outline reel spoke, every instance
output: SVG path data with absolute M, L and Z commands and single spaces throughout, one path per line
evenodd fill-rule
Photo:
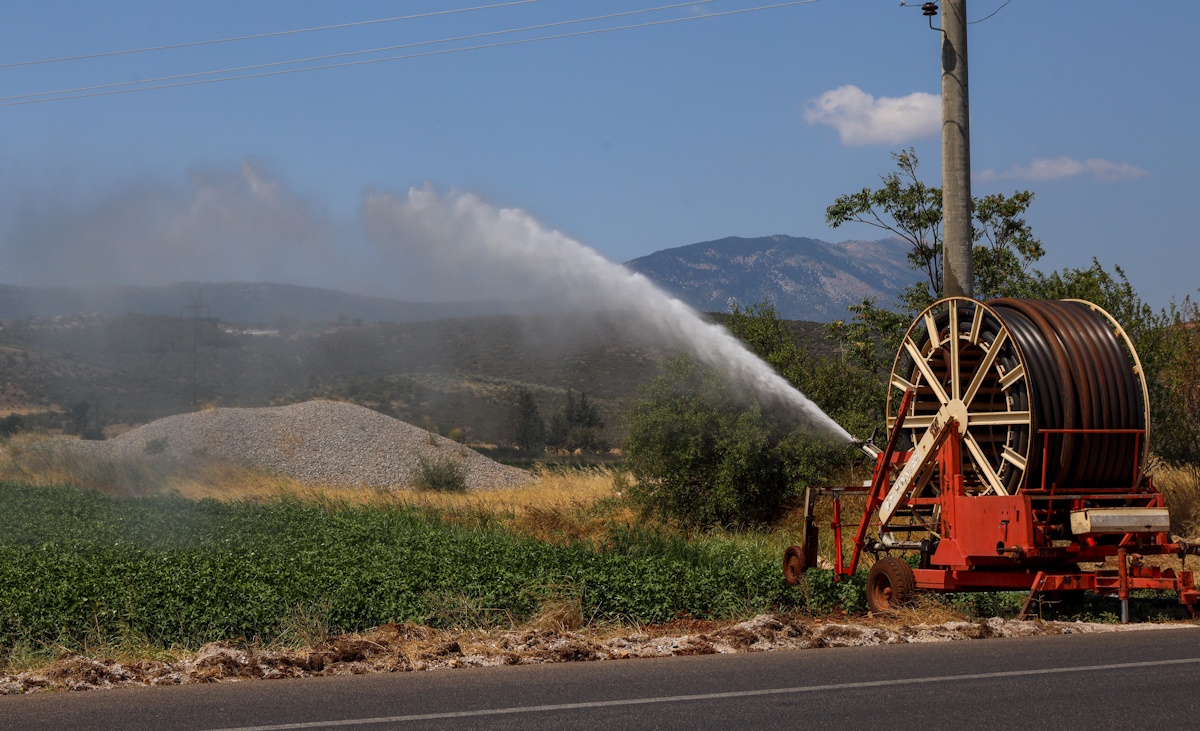
M 998 495 L 1005 495 L 1009 494 L 1002 484 L 996 472 L 984 454 L 982 449 L 978 442 L 971 433 L 967 432 L 964 436 L 964 443 L 977 469 L 984 479 L 991 492 Z
M 1008 331 L 1002 328 L 993 340 L 985 355 L 984 360 L 980 363 L 962 400 L 969 406 L 972 403 L 984 380 L 1008 338 Z
M 999 411 L 995 412 L 968 412 L 968 427 L 979 426 L 989 426 L 1028 425 L 1032 419 L 1029 411 Z
M 960 339 L 958 329 L 958 307 L 949 307 L 950 321 L 949 337 L 951 370 L 950 374 L 951 386 L 951 397 L 955 400 L 961 399 L 960 362 Z
M 950 400 L 941 384 L 934 374 L 928 363 L 917 347 L 910 338 L 906 338 L 904 342 L 905 347 L 913 358 L 917 367 L 924 378 L 925 384 L 930 387 L 941 405 L 947 404 Z

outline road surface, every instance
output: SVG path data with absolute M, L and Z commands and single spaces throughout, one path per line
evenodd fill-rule
M 814 650 L 319 678 L 0 697 L 0 727 L 7 729 L 169 729 L 239 731 L 310 729 L 539 729 L 654 728 L 658 729 L 831 727 L 838 728 L 1182 728 L 1200 725 L 1200 627 L 1101 634 L 982 640 L 932 644 Z

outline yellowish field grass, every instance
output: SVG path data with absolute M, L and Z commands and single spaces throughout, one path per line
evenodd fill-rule
M 1154 485 L 1164 494 L 1171 513 L 1172 530 L 1179 535 L 1195 540 L 1200 539 L 1200 468 L 1160 468 L 1154 472 Z
M 20 435 L 10 440 L 0 451 L 0 481 L 15 481 L 42 486 L 65 486 L 98 490 L 120 498 L 168 493 L 195 500 L 254 501 L 289 499 L 335 507 L 371 506 L 424 508 L 436 512 L 448 521 L 468 526 L 500 523 L 545 540 L 568 541 L 597 537 L 615 523 L 633 523 L 635 513 L 625 506 L 615 471 L 607 468 L 580 470 L 539 470 L 534 481 L 524 487 L 454 493 L 426 491 L 408 488 L 393 489 L 347 486 L 314 486 L 289 478 L 229 463 L 210 461 L 170 467 L 152 467 L 145 459 L 101 460 L 45 449 L 46 437 Z M 595 510 L 599 500 L 607 500 L 603 510 Z
M 190 499 L 246 500 L 254 501 L 284 498 L 333 506 L 413 507 L 432 510 L 450 522 L 468 526 L 497 522 L 544 540 L 569 541 L 596 537 L 615 522 L 633 522 L 635 513 L 624 505 L 623 496 L 615 487 L 615 473 L 607 468 L 567 471 L 539 471 L 536 481 L 525 487 L 450 493 L 410 489 L 379 489 L 343 486 L 310 486 L 292 479 L 261 473 L 230 465 L 213 465 L 199 471 L 167 476 L 162 489 Z M 603 511 L 594 510 L 597 500 L 609 499 Z

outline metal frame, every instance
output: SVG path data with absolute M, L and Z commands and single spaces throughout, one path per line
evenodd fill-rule
M 1061 306 L 1018 300 L 996 300 L 992 306 L 961 296 L 937 301 L 918 315 L 904 336 L 888 381 L 886 447 L 857 443 L 876 462 L 872 481 L 864 487 L 809 488 L 806 492 L 804 546 L 789 548 L 785 564 L 790 582 L 816 563 L 817 526 L 813 506 L 818 495 L 833 497 L 834 580 L 855 574 L 863 553 L 920 552 L 919 568 L 913 570 L 917 591 L 1028 590 L 1022 616 L 1038 593 L 1090 590 L 1120 598 L 1123 620 L 1127 620 L 1129 592 L 1141 589 L 1173 591 L 1194 616 L 1199 596 L 1192 572 L 1143 566 L 1143 556 L 1200 554 L 1200 548 L 1163 532 L 1073 534 L 1069 519 L 1073 509 L 1164 508 L 1166 502 L 1144 471 L 1148 456 L 1149 400 L 1142 364 L 1126 332 L 1111 314 L 1093 303 L 1076 300 L 1104 318 L 1131 358 L 1119 366 L 1110 354 L 1104 362 L 1112 374 L 1131 366 L 1133 379 L 1119 392 L 1122 406 L 1140 390 L 1143 419 L 1104 420 L 1105 425 L 1145 428 L 1099 428 L 1087 411 L 1100 392 L 1093 388 L 1090 401 L 1080 402 L 1083 428 L 1041 428 L 1034 416 L 1033 380 L 1046 357 L 1021 330 L 1027 317 L 1043 332 L 1076 322 Z M 1103 352 L 1081 336 L 1073 351 L 1055 351 L 1060 368 Z M 866 508 L 858 524 L 842 524 L 842 496 L 864 495 Z M 1069 475 L 1048 472 L 1052 446 L 1075 460 Z M 1115 556 L 1117 569 L 1080 570 L 1080 563 L 1102 563 Z M 854 527 L 849 563 L 845 558 L 845 527 Z M 1063 391 L 1064 411 L 1076 402 L 1071 389 Z M 899 450 L 902 434 L 912 437 L 912 449 Z M 1001 313 L 1011 310 L 1022 317 L 1007 324 Z M 1008 427 L 1005 440 L 995 440 L 995 427 Z M 1103 324 L 1079 331 L 1099 334 Z M 990 444 L 986 451 L 979 442 L 986 435 Z M 1131 462 L 1128 484 L 1122 470 Z M 894 391 L 903 393 L 897 405 Z
M 1128 621 L 1128 600 L 1131 590 L 1172 590 L 1194 616 L 1199 598 L 1192 571 L 1143 566 L 1140 558 L 1153 555 L 1185 555 L 1198 552 L 1196 546 L 1174 541 L 1168 532 L 1073 536 L 1067 541 L 1053 538 L 1054 501 L 1070 501 L 1066 508 L 1131 506 L 1162 507 L 1165 501 L 1148 476 L 1125 488 L 1055 495 L 1054 487 L 1028 488 L 1018 495 L 969 495 L 962 490 L 961 437 L 953 428 L 937 450 L 936 459 L 940 475 L 939 494 L 932 497 L 902 497 L 903 508 L 938 507 L 936 530 L 920 530 L 930 536 L 928 550 L 914 549 L 912 538 L 903 546 L 891 548 L 871 536 L 872 528 L 879 537 L 904 526 L 889 526 L 879 519 L 879 508 L 895 467 L 906 463 L 913 453 L 894 451 L 900 429 L 894 429 L 886 448 L 877 455 L 874 477 L 869 486 L 857 487 L 809 488 L 806 495 L 806 550 L 815 558 L 816 529 L 813 509 L 816 497 L 824 494 L 833 498 L 834 576 L 836 582 L 857 572 L 862 553 L 921 552 L 921 567 L 913 570 L 918 591 L 945 592 L 1015 590 L 1030 592 L 1021 615 L 1040 592 L 1085 591 L 1115 595 L 1121 600 L 1122 620 Z M 866 495 L 867 503 L 858 525 L 842 523 L 841 498 L 848 494 Z M 1118 569 L 1080 570 L 1077 563 L 1099 563 L 1115 555 Z M 848 564 L 845 560 L 845 532 L 847 527 L 855 527 Z

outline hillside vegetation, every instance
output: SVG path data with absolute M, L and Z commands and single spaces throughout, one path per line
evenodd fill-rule
M 519 386 L 530 390 L 547 419 L 566 404 L 567 390 L 586 394 L 607 426 L 610 442 L 619 443 L 621 416 L 639 388 L 652 380 L 664 351 L 639 339 L 618 323 L 570 314 L 556 317 L 530 316 L 477 317 L 408 323 L 279 323 L 252 327 L 201 320 L 145 316 L 46 318 L 5 322 L 0 331 L 0 416 L 13 411 L 24 414 L 30 428 L 64 429 L 70 433 L 95 432 L 96 422 L 111 435 L 114 425 L 135 425 L 208 405 L 229 406 L 281 405 L 316 398 L 331 398 L 360 404 L 446 435 L 458 428 L 460 439 L 493 444 L 504 440 L 512 391 Z M 791 323 L 797 335 L 821 339 L 823 327 L 810 323 Z

